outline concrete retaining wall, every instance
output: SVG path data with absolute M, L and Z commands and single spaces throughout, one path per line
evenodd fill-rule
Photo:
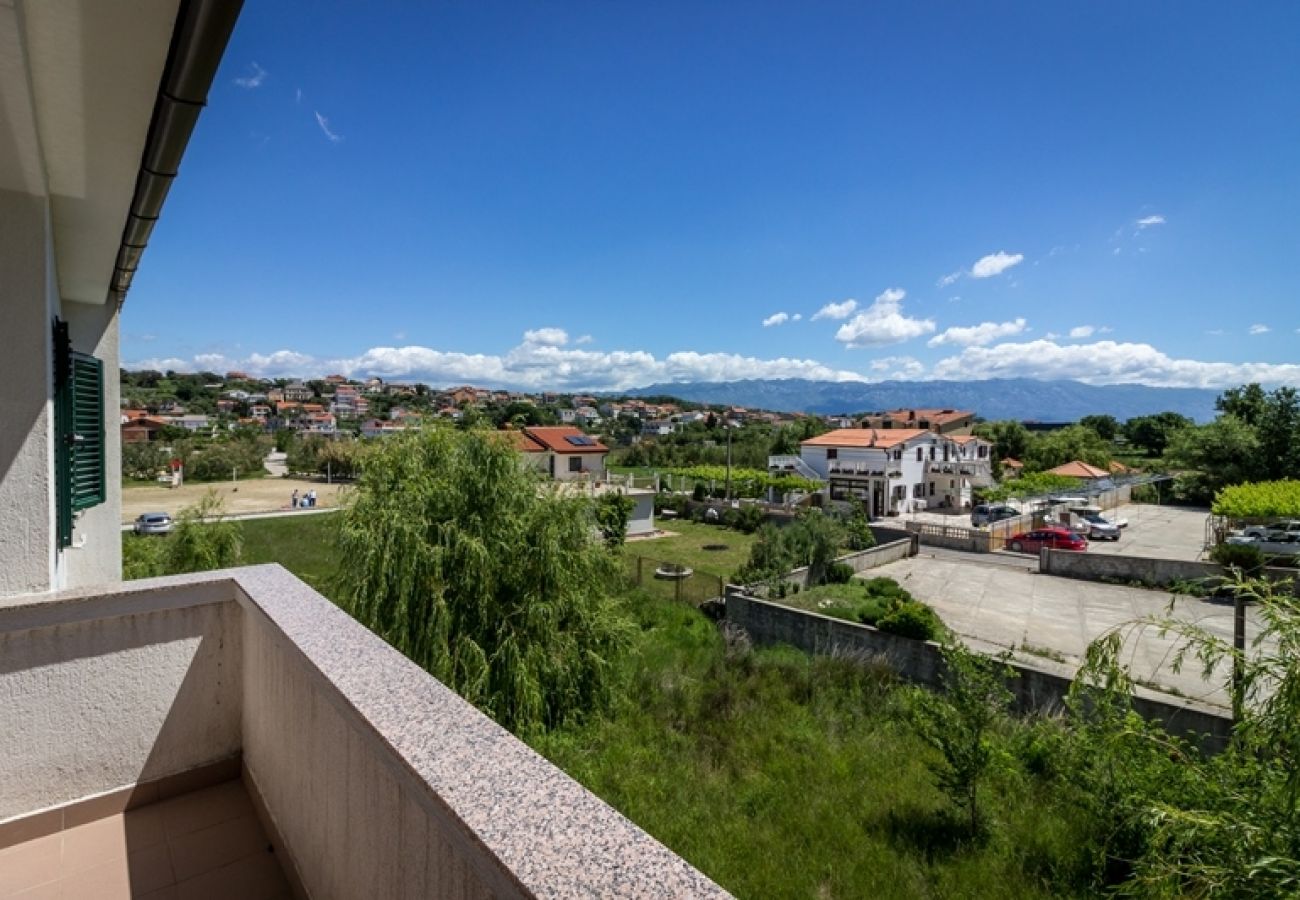
M 1083 580 L 1102 581 L 1137 582 L 1157 586 L 1167 586 L 1177 581 L 1191 581 L 1224 576 L 1224 569 L 1217 564 L 1208 562 L 1125 556 L 1121 555 L 1082 553 L 1045 548 L 1040 551 L 1040 573 Z M 1296 581 L 1300 574 L 1294 570 L 1270 567 L 1265 573 L 1279 581 Z
M 726 620 L 745 629 L 756 645 L 787 644 L 811 653 L 827 654 L 838 653 L 857 655 L 881 661 L 905 679 L 936 687 L 941 685 L 943 661 L 939 644 L 898 637 L 874 628 L 797 609 L 748 596 L 729 586 L 726 601 Z M 1200 740 L 1202 746 L 1210 750 L 1222 749 L 1231 733 L 1229 717 L 1170 698 L 1164 701 L 1142 692 L 1134 698 L 1134 708 L 1146 718 L 1162 723 L 1170 733 Z M 1061 710 L 1072 681 L 1067 677 L 1021 663 L 1009 664 L 1016 675 L 1007 682 L 1021 712 Z
M 835 562 L 851 566 L 855 574 L 915 555 L 917 550 L 911 535 L 904 534 L 900 539 L 900 532 L 890 531 L 892 538 L 888 543 L 852 553 L 836 558 Z M 791 571 L 784 579 L 788 585 L 797 585 L 802 589 L 809 587 L 808 567 L 801 567 Z

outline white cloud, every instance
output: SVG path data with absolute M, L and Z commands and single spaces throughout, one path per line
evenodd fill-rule
M 295 93 L 295 102 L 300 104 L 302 99 L 303 93 L 301 88 L 296 88 Z
M 575 339 L 574 342 L 577 345 L 585 345 L 590 344 L 594 341 L 594 337 L 589 334 L 584 334 Z
M 882 380 L 914 380 L 920 378 L 925 372 L 925 366 L 918 360 L 910 356 L 893 356 L 875 359 L 869 365 L 870 370 Z
M 563 329 L 555 327 L 544 327 L 537 329 L 525 331 L 523 341 L 525 345 L 531 345 L 561 347 L 567 344 L 569 339 L 567 332 Z
M 816 313 L 812 315 L 811 320 L 815 321 L 823 319 L 841 320 L 846 318 L 857 309 L 857 301 L 852 298 L 839 303 L 829 303 L 825 305 Z
M 1049 331 L 1044 335 L 1044 339 L 1051 341 L 1057 340 L 1060 336 L 1058 333 Z
M 1026 331 L 1026 321 L 1023 317 L 1002 323 L 986 322 L 973 326 L 951 327 L 927 341 L 929 346 L 933 347 L 948 344 L 966 346 L 983 346 L 999 339 L 1016 335 Z
M 996 276 L 1022 262 L 1024 258 L 1023 254 L 1009 254 L 1003 251 L 987 255 L 978 260 L 971 268 L 970 273 L 971 278 L 983 279 Z
M 1158 225 L 1162 225 L 1166 223 L 1166 219 L 1163 215 L 1155 214 L 1138 219 L 1135 224 L 1139 230 Z
M 1265 334 L 1271 331 L 1269 326 L 1262 324 L 1254 324 L 1249 327 L 1248 333 L 1253 336 L 1258 335 Z
M 266 79 L 268 72 L 255 62 L 251 62 L 251 74 L 233 79 L 236 85 L 246 89 L 254 89 L 260 87 Z
M 933 320 L 910 318 L 901 313 L 901 303 L 907 292 L 898 288 L 890 288 L 878 295 L 872 305 L 839 328 L 835 339 L 851 347 L 877 346 L 903 342 L 933 332 L 936 326 Z
M 941 277 L 937 282 L 937 287 L 944 288 L 950 286 L 960 279 L 964 273 L 960 270 L 958 270 Z
M 941 360 L 931 370 L 930 377 L 937 379 L 976 379 L 1021 377 L 1077 380 L 1092 384 L 1142 384 L 1154 386 L 1220 388 L 1249 383 L 1300 385 L 1300 364 L 1287 364 L 1211 362 L 1172 358 L 1148 344 L 1101 341 L 1088 344 L 1063 345 L 1045 339 L 1027 342 L 968 348 L 958 355 Z
M 317 110 L 314 114 L 320 128 L 329 141 L 333 143 L 337 143 L 342 141 L 343 137 L 330 129 L 329 120 Z
M 642 350 L 596 351 L 566 347 L 558 338 L 565 333 L 556 327 L 527 331 L 522 343 L 502 355 L 451 352 L 416 346 L 372 348 L 354 357 L 319 358 L 289 350 L 240 358 L 210 353 L 192 359 L 156 358 L 130 361 L 127 368 L 190 371 L 208 369 L 221 372 L 236 369 L 261 377 L 319 377 L 336 372 L 355 377 L 375 375 L 389 379 L 420 380 L 439 387 L 464 383 L 525 389 L 620 390 L 661 382 L 799 378 L 836 381 L 866 381 L 861 373 L 835 369 L 813 360 L 790 358 L 763 359 L 732 354 L 679 351 L 660 358 Z
M 791 316 L 791 321 L 800 321 L 803 317 L 801 313 L 796 313 Z
M 1071 328 L 1068 333 L 1068 337 L 1072 339 L 1084 339 L 1092 336 L 1097 330 L 1095 326 L 1089 325 L 1082 325 Z
M 790 320 L 790 315 L 782 311 L 773 314 L 763 319 L 761 323 L 763 327 L 768 327 L 781 325 Z

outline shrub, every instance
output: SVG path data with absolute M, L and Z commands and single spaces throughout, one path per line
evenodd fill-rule
M 853 567 L 847 564 L 838 562 L 833 562 L 827 567 L 824 579 L 824 583 L 831 584 L 847 584 L 852 578 L 855 573 Z
M 1229 544 L 1225 543 L 1217 546 L 1211 552 L 1211 560 L 1229 570 L 1236 570 L 1246 577 L 1254 577 L 1262 571 L 1265 563 L 1264 557 L 1258 548 L 1247 545 Z
M 123 580 L 132 580 L 160 576 L 166 574 L 166 559 L 167 541 L 156 536 L 142 535 L 127 535 L 123 541 Z
M 743 505 L 738 508 L 728 511 L 725 523 L 729 526 L 745 534 L 753 534 L 762 526 L 766 518 L 766 514 L 760 506 L 754 505 Z
M 942 622 L 932 608 L 918 601 L 908 600 L 892 604 L 886 613 L 876 621 L 875 626 L 882 631 L 917 640 L 936 640 L 941 636 Z
M 607 491 L 594 501 L 594 515 L 605 545 L 612 550 L 624 545 L 631 515 L 635 508 L 635 500 L 621 493 Z
M 879 576 L 867 580 L 864 586 L 868 596 L 888 600 L 909 601 L 913 599 L 911 594 L 893 579 L 885 576 Z
M 706 487 L 703 482 L 696 481 L 691 492 L 692 499 L 698 502 L 706 499 Z

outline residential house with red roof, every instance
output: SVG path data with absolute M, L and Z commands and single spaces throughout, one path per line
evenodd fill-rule
M 610 449 L 578 428 L 567 426 L 530 426 L 519 430 L 507 429 L 501 432 L 526 458 L 529 464 L 558 481 L 594 480 L 604 477 L 605 459 Z
M 847 428 L 835 430 L 801 442 L 799 457 L 774 456 L 769 459 L 770 471 L 786 471 L 825 482 L 831 500 L 862 502 L 873 517 L 905 514 L 929 508 L 962 508 L 970 504 L 973 487 L 991 484 L 991 447 L 986 440 L 970 436 L 945 436 L 926 428 L 897 429 Z

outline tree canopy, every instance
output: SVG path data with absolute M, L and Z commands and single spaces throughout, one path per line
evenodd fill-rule
M 350 563 L 341 570 L 339 594 L 342 605 L 360 621 L 505 726 L 516 730 L 559 724 L 606 705 L 612 697 L 612 666 L 629 633 L 612 597 L 617 569 L 613 557 L 598 540 L 591 500 L 543 485 L 536 474 L 525 470 L 511 444 L 491 432 L 431 429 L 385 439 L 370 453 L 353 497 L 341 514 L 339 551 Z

